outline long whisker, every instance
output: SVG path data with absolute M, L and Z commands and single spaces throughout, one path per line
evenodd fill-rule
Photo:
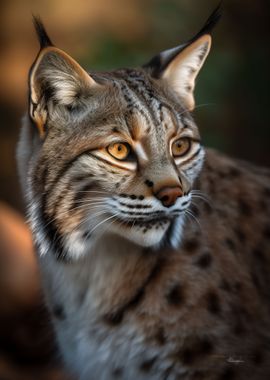
M 69 210 L 62 211 L 52 219 L 49 220 L 48 223 L 45 224 L 45 228 L 46 227 L 60 218 L 58 216 L 63 217 L 68 214 L 69 216 L 71 212 L 72 212 L 85 209 L 87 208 L 87 211 L 91 210 L 93 208 L 101 208 L 102 206 L 106 207 L 107 205 L 107 204 L 103 202 L 97 203 L 98 202 L 94 202 L 92 203 L 86 203 Z
M 110 220 L 118 216 L 120 214 L 115 214 L 109 217 L 104 220 L 103 220 L 94 227 L 91 231 L 87 233 L 85 240 L 87 240 L 91 235 L 93 232 L 95 230 L 100 226 L 105 223 L 106 223 L 106 221 Z
M 103 191 L 89 190 L 78 190 L 75 192 L 80 193 L 91 193 L 100 194 L 104 194 L 108 195 L 108 192 Z
M 199 108 L 205 107 L 208 106 L 215 106 L 218 104 L 214 103 L 206 103 L 204 104 L 200 104 L 195 106 L 194 109 L 195 110 Z M 190 112 L 187 110 L 182 111 L 180 114 L 177 115 L 180 116 L 184 114 Z
M 201 196 L 192 194 L 192 198 L 196 198 L 201 200 L 207 203 L 208 205 L 212 207 L 212 206 L 211 202 L 207 199 Z
M 90 200 L 92 201 L 97 200 L 95 201 L 110 199 L 107 197 L 93 197 L 89 198 L 87 197 L 83 197 L 83 198 L 76 200 L 76 203 L 82 202 L 86 200 Z
M 192 210 L 186 209 L 185 212 L 186 213 L 194 219 L 198 225 L 201 231 L 202 231 L 202 228 L 200 223 L 191 211 Z
M 84 218 L 80 223 L 75 226 L 72 230 L 67 233 L 71 234 L 74 233 L 77 229 L 78 231 L 80 227 L 86 223 L 88 219 L 86 218 Z M 103 211 L 98 212 L 92 215 L 93 219 L 94 218 L 101 215 L 105 214 L 105 215 L 109 214 L 107 212 L 103 210 Z M 89 233 L 88 232 L 84 241 L 85 242 L 87 240 L 89 235 L 91 234 Z
M 209 197 L 199 190 L 192 190 L 191 192 L 191 196 L 194 197 L 200 198 L 201 199 L 208 203 L 210 206 L 211 202 L 211 201 Z
M 91 235 L 99 226 L 103 224 L 107 221 L 113 218 L 114 217 L 118 216 L 120 213 L 116 213 L 118 214 L 115 214 L 107 218 L 96 225 L 89 233 Z

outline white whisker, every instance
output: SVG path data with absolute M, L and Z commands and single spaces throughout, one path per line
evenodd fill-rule
M 185 213 L 193 218 L 196 222 L 200 228 L 201 232 L 202 230 L 202 228 L 200 223 L 193 213 L 192 214 L 191 210 L 187 209 L 186 208 Z

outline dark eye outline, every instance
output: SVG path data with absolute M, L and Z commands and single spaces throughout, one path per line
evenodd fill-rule
M 126 142 L 118 141 L 120 142 L 114 142 L 108 145 L 106 148 L 107 153 L 114 159 L 121 162 L 125 162 L 136 161 L 136 157 L 133 150 L 131 146 Z M 113 155 L 109 152 L 109 147 L 117 144 L 121 144 L 125 145 L 128 150 L 128 154 L 125 158 L 121 159 L 118 158 Z
M 182 137 L 172 142 L 171 147 L 172 156 L 176 158 L 182 157 L 186 155 L 190 152 L 192 144 L 192 140 L 188 137 Z M 176 155 L 174 154 L 173 153 L 173 145 L 180 141 L 183 141 L 181 140 L 186 140 L 188 142 L 188 146 L 186 150 L 181 154 Z

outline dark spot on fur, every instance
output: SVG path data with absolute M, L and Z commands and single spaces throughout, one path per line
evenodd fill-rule
M 205 338 L 203 339 L 201 339 L 199 345 L 199 352 L 202 354 L 206 354 L 206 355 L 211 353 L 213 350 L 213 345 L 211 341 L 209 339 Z
M 131 197 L 130 198 L 134 200 L 137 199 L 137 196 L 133 194 L 129 196 Z
M 166 343 L 166 339 L 164 330 L 161 326 L 157 331 L 154 337 L 155 341 L 160 345 L 162 346 L 163 345 Z
M 193 254 L 199 247 L 199 241 L 195 239 L 192 239 L 184 241 L 183 248 L 183 250 L 187 251 L 188 253 Z
M 187 348 L 185 349 L 184 349 L 180 357 L 181 357 L 181 361 L 185 364 L 190 364 L 195 360 L 196 356 L 196 351 L 191 350 L 193 349 Z
M 182 288 L 180 284 L 174 284 L 171 288 L 166 295 L 167 302 L 171 305 L 175 306 L 179 306 L 183 301 L 183 292 Z
M 121 311 L 114 313 L 110 313 L 106 314 L 103 318 L 103 321 L 107 324 L 112 325 L 110 326 L 115 326 L 119 325 L 122 321 L 123 320 L 123 316 L 122 309 Z
M 180 356 L 179 358 L 181 362 L 187 365 L 187 364 L 191 364 L 195 361 L 203 357 L 204 356 L 211 354 L 213 351 L 213 345 L 211 341 L 209 339 L 205 338 L 189 338 L 191 339 L 187 339 L 187 341 L 184 347 L 180 352 Z
M 148 180 L 146 180 L 145 183 L 148 187 L 153 187 L 154 185 L 154 183 L 152 181 Z
M 243 323 L 242 319 L 237 319 L 233 325 L 232 327 L 232 331 L 234 335 L 239 336 L 243 336 L 246 332 L 247 331 L 245 325 Z
M 206 213 L 210 215 L 211 214 L 213 213 L 213 209 L 209 204 L 208 202 L 204 202 L 204 209 Z
M 63 306 L 59 305 L 55 305 L 53 308 L 52 312 L 56 319 L 57 318 L 59 320 L 64 320 L 66 316 L 65 315 L 65 314 Z
M 242 283 L 240 281 L 236 281 L 233 286 L 233 289 L 237 292 L 239 292 L 242 288 Z
M 235 251 L 236 249 L 236 245 L 234 241 L 230 238 L 226 238 L 224 242 L 227 247 L 232 251 Z
M 241 176 L 241 171 L 238 169 L 234 167 L 232 167 L 229 169 L 228 176 L 232 178 L 237 178 L 237 177 Z
M 255 258 L 259 259 L 262 263 L 265 263 L 266 261 L 266 259 L 263 252 L 260 248 L 255 248 L 252 252 Z
M 121 183 L 119 182 L 115 184 L 115 187 L 118 189 L 119 188 Z
M 119 367 L 115 368 L 112 372 L 112 376 L 116 378 L 118 378 L 122 377 L 123 373 L 123 368 Z
M 219 379 L 220 380 L 231 380 L 236 379 L 235 374 L 235 373 L 234 369 L 233 369 L 229 367 L 225 369 L 222 373 Z
M 209 267 L 211 265 L 212 261 L 212 257 L 210 253 L 206 252 L 207 253 L 202 254 L 195 263 L 198 266 L 203 269 L 205 269 Z
M 154 358 L 147 360 L 146 360 L 143 362 L 141 364 L 139 369 L 143 372 L 149 372 L 152 368 L 154 364 L 157 359 L 157 357 L 154 357 Z
M 144 200 L 145 197 L 142 195 L 141 195 L 137 198 L 140 200 Z
M 235 230 L 236 236 L 237 234 L 238 239 L 241 243 L 245 243 L 246 241 L 246 236 L 244 232 L 239 228 L 237 227 Z
M 261 287 L 259 279 L 256 273 L 251 273 L 251 275 L 252 281 L 254 285 L 257 289 L 258 290 L 260 291 L 261 289 Z
M 251 206 L 245 201 L 246 200 L 240 199 L 238 202 L 239 209 L 241 214 L 246 217 L 248 217 L 252 215 L 252 210 Z
M 219 297 L 218 296 L 214 291 L 210 291 L 207 295 L 206 297 L 207 303 L 207 307 L 208 311 L 212 314 L 219 314 L 221 310 Z
M 117 127 L 113 127 L 112 130 L 112 132 L 117 133 L 119 133 L 119 131 Z
M 220 284 L 220 288 L 225 291 L 227 292 L 231 292 L 232 289 L 230 284 L 229 283 L 226 279 L 222 279 L 221 283 Z

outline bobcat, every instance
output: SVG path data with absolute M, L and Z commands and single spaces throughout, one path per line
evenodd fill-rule
M 17 153 L 20 175 L 43 282 L 45 297 L 52 318 L 61 355 L 70 374 L 81 380 L 108 380 L 113 379 L 136 380 L 223 380 L 270 379 L 270 257 L 269 253 L 270 231 L 270 171 L 231 159 L 213 150 L 203 148 L 197 127 L 191 115 L 195 105 L 193 92 L 196 78 L 210 50 L 212 30 L 221 15 L 217 8 L 199 33 L 187 43 L 161 53 L 141 68 L 88 73 L 67 54 L 53 45 L 39 19 L 34 20 L 40 43 L 40 51 L 29 73 L 29 112 L 25 118 Z

